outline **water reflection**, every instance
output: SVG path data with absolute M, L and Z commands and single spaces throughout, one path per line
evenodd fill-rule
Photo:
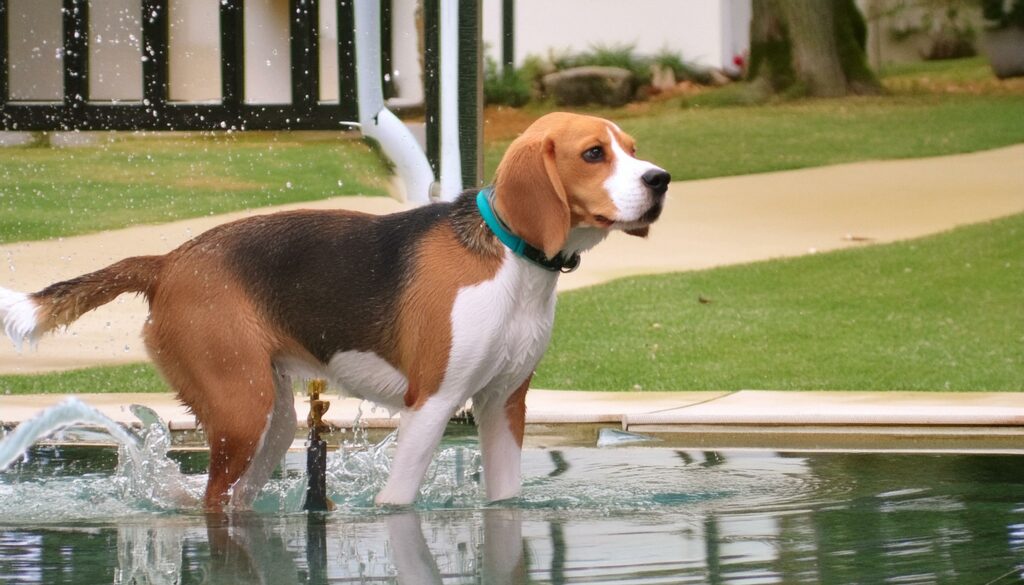
M 886 583 L 1005 583 L 1021 581 L 1024 550 L 1024 458 L 1008 456 L 729 453 L 633 448 L 597 451 L 585 449 L 527 452 L 529 475 L 524 499 L 501 506 L 446 509 L 344 511 L 325 514 L 137 514 L 111 523 L 70 521 L 8 526 L 0 515 L 0 583 L 295 583 L 496 584 L 601 582 L 606 583 Z M 15 486 L 0 475 L 0 497 Z M 596 498 L 633 494 L 617 503 Z

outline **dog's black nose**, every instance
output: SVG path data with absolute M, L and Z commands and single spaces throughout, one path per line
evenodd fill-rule
M 656 194 L 660 195 L 665 193 L 671 180 L 670 174 L 662 169 L 653 169 L 644 173 L 641 178 L 644 183 Z

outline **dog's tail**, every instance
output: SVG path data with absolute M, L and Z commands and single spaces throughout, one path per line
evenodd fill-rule
M 125 259 L 103 269 L 65 281 L 53 284 L 38 292 L 27 294 L 0 288 L 0 325 L 19 349 L 26 340 L 34 346 L 40 336 L 58 327 L 72 323 L 85 313 L 111 301 L 121 294 L 131 292 L 144 294 L 148 301 L 152 296 L 160 272 L 164 264 L 165 256 L 139 256 Z

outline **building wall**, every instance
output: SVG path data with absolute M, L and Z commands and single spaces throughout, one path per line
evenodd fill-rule
M 617 0 L 515 0 L 516 14 L 515 60 L 520 65 L 528 55 L 547 56 L 554 53 L 586 51 L 594 46 L 632 45 L 636 53 L 651 55 L 666 49 L 681 54 L 685 60 L 709 67 L 730 69 L 735 55 L 745 53 L 749 44 L 749 26 L 751 0 L 634 0 L 628 3 Z M 502 0 L 483 0 L 484 16 L 483 34 L 488 55 L 500 62 L 502 42 Z
M 89 3 L 89 99 L 106 101 L 129 100 L 138 101 L 143 98 L 141 49 L 142 26 L 139 0 L 94 0 Z
M 392 0 L 393 48 L 392 62 L 394 86 L 399 97 L 408 102 L 422 102 L 424 94 L 422 80 L 421 41 L 419 37 L 418 10 L 419 0 Z
M 173 101 L 206 102 L 218 102 L 221 97 L 221 63 L 219 16 L 219 0 L 169 0 L 169 98 Z
M 11 100 L 32 101 L 60 101 L 63 96 L 63 48 L 61 0 L 9 0 L 9 37 L 8 41 L 9 57 L 9 96 Z
M 244 15 L 245 37 L 245 102 L 254 104 L 287 103 L 291 102 L 291 70 L 289 32 L 289 0 L 245 0 Z

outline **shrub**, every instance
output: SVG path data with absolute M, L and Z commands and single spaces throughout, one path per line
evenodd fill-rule
M 484 81 L 483 87 L 485 104 L 514 106 L 519 108 L 529 102 L 531 95 L 531 84 L 518 71 L 499 69 L 497 62 L 492 58 L 488 57 L 485 62 Z
M 600 44 L 591 46 L 590 50 L 566 58 L 564 63 L 555 63 L 558 70 L 574 67 L 591 66 L 616 67 L 628 70 L 633 73 L 636 86 L 649 84 L 651 80 L 650 59 L 638 56 L 634 52 L 636 48 L 632 45 L 609 45 Z
M 710 85 L 713 81 L 710 72 L 706 69 L 700 68 L 686 62 L 679 53 L 673 52 L 667 49 L 664 49 L 654 56 L 651 62 L 663 68 L 671 69 L 677 81 L 687 80 L 704 85 Z
M 1024 0 L 981 0 L 983 15 L 988 23 L 995 28 L 1005 28 L 1011 26 L 1015 26 L 1024 28 Z

